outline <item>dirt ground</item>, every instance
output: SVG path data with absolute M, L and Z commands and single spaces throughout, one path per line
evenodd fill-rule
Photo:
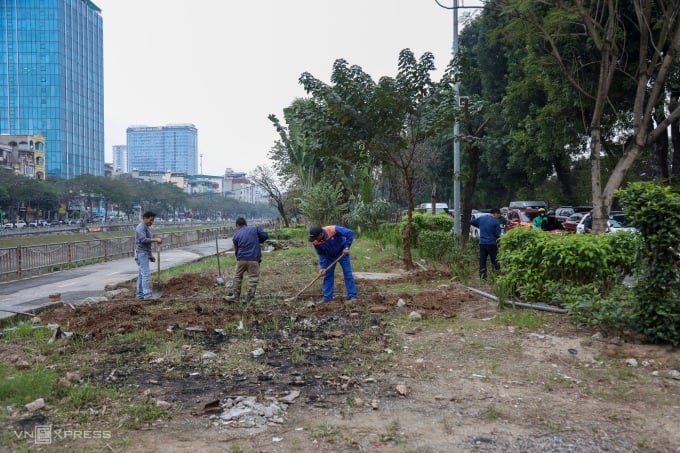
M 680 369 L 680 352 L 574 326 L 566 316 L 537 311 L 499 310 L 495 302 L 451 281 L 444 271 L 422 271 L 383 279 L 359 278 L 360 300 L 350 306 L 339 298 L 328 304 L 309 306 L 320 294 L 289 301 L 284 298 L 300 289 L 283 268 L 261 282 L 255 304 L 225 303 L 226 288 L 215 285 L 215 275 L 190 275 L 164 282 L 162 299 L 140 303 L 128 293 L 99 304 L 59 307 L 40 314 L 43 323 L 58 323 L 64 331 L 73 332 L 79 374 L 92 382 L 109 387 L 134 389 L 137 400 L 163 401 L 168 410 L 160 419 L 129 430 L 104 407 L 93 408 L 89 424 L 111 430 L 110 439 L 64 442 L 43 451 L 80 451 L 321 452 L 381 451 L 404 452 L 502 451 L 507 452 L 680 452 L 680 380 L 673 379 L 670 371 Z M 258 427 L 245 427 L 223 422 L 215 407 L 236 396 L 252 396 L 260 400 L 284 397 L 298 391 L 281 420 Z M 153 349 L 139 336 L 125 341 L 113 339 L 142 330 L 166 340 Z M 43 424 L 51 418 L 48 410 L 34 423 Z M 0 360 L 11 360 L 10 351 L 0 352 Z M 414 283 L 422 286 L 416 291 L 403 289 Z M 24 416 L 22 423 L 29 425 L 32 419 Z

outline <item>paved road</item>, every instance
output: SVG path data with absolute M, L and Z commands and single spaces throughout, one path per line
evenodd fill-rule
M 86 297 L 103 295 L 107 286 L 130 281 L 136 279 L 138 270 L 132 257 L 80 267 L 75 269 L 56 272 L 22 280 L 4 283 L 0 283 L 0 319 L 14 316 L 14 312 L 32 312 L 49 304 L 48 295 L 55 293 L 60 293 L 62 302 L 73 303 L 79 303 Z M 203 257 L 215 255 L 216 250 L 214 241 L 203 244 L 181 248 L 161 251 L 161 269 L 167 269 L 178 265 L 196 261 Z M 219 248 L 220 252 L 233 249 L 231 238 L 219 239 Z M 151 263 L 152 272 L 157 269 L 155 263 Z M 223 269 L 222 273 L 227 275 L 232 271 Z

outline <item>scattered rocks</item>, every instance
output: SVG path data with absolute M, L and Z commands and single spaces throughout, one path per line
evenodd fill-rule
M 261 402 L 255 396 L 237 396 L 239 397 L 229 398 L 221 405 L 222 412 L 219 417 L 221 426 L 228 425 L 232 427 L 243 428 L 262 428 L 268 425 L 279 425 L 284 423 L 285 412 L 289 404 L 274 398 L 267 398 Z
M 106 291 L 104 295 L 106 297 L 112 299 L 116 297 L 117 296 L 123 295 L 127 295 L 130 291 L 126 288 L 119 288 L 115 289 L 111 289 Z
M 414 311 L 409 314 L 409 319 L 412 320 L 420 320 L 422 319 L 422 315 L 418 312 Z
M 109 301 L 109 298 L 104 296 L 93 296 L 83 299 L 82 303 L 85 304 L 94 304 L 98 303 L 107 302 Z

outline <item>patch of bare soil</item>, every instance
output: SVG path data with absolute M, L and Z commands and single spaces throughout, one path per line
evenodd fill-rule
M 565 316 L 541 312 L 499 310 L 495 303 L 457 284 L 439 284 L 450 276 L 440 271 L 409 273 L 389 282 L 423 282 L 425 290 L 414 292 L 384 290 L 384 280 L 358 280 L 361 298 L 350 306 L 338 298 L 331 303 L 310 306 L 311 296 L 288 302 L 282 295 L 294 294 L 301 287 L 282 268 L 262 282 L 255 304 L 225 303 L 226 289 L 215 285 L 214 275 L 187 275 L 164 283 L 162 299 L 141 303 L 125 296 L 94 305 L 56 308 L 40 315 L 44 323 L 56 323 L 79 338 L 76 351 L 84 379 L 113 388 L 135 389 L 136 400 L 164 401 L 171 409 L 165 417 L 133 431 L 98 407 L 89 424 L 111 429 L 111 439 L 65 442 L 49 450 L 165 451 L 333 452 L 356 451 L 437 452 L 465 451 L 544 452 L 680 452 L 680 381 L 671 378 L 669 370 L 680 369 L 680 352 L 628 341 L 574 326 Z M 286 408 L 284 419 L 253 428 L 221 420 L 222 406 L 230 397 L 252 396 L 261 401 L 281 398 L 300 392 Z M 140 336 L 124 340 L 124 334 L 155 332 L 161 337 L 151 345 Z M 518 327 L 529 321 L 542 321 L 538 328 Z M 45 412 L 37 424 L 49 423 L 50 411 Z

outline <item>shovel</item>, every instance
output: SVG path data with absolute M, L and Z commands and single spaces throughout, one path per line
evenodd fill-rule
M 294 296 L 289 298 L 285 299 L 286 303 L 292 301 L 296 299 L 305 291 L 312 286 L 315 282 L 338 262 L 345 255 L 341 255 L 332 262 L 329 266 L 324 269 L 324 274 L 319 273 L 312 281 L 299 292 Z
M 156 260 L 157 270 L 156 274 L 157 276 L 156 287 L 156 291 L 153 295 L 154 298 L 159 298 L 162 294 L 162 288 L 160 272 L 161 271 L 160 254 L 160 246 L 157 242 L 156 247 Z
M 216 279 L 216 284 L 220 286 L 225 286 L 225 281 L 221 274 L 220 256 L 218 244 L 218 237 L 217 234 L 215 239 L 216 245 L 216 251 L 218 270 L 218 275 Z

